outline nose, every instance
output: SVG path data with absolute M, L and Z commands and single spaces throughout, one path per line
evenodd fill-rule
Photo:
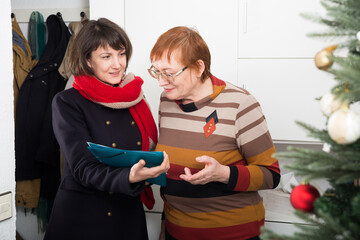
M 158 80 L 158 85 L 161 87 L 165 85 L 169 84 L 169 82 L 163 78 L 164 77 L 160 74 L 157 80 Z
M 119 58 L 115 58 L 117 57 L 113 58 L 111 66 L 113 67 L 111 68 L 118 69 L 121 67 L 121 59 Z

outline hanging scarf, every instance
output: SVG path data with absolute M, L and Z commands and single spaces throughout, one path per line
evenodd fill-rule
M 144 81 L 139 77 L 135 76 L 132 74 L 127 74 L 117 87 L 112 86 L 105 83 L 92 76 L 74 76 L 73 87 L 78 90 L 81 95 L 87 99 L 101 105 L 115 109 L 123 109 L 128 108 L 140 131 L 142 138 L 142 151 L 151 151 L 157 142 L 157 130 L 156 125 L 150 110 L 144 98 L 141 87 Z M 141 201 L 146 205 L 148 209 L 152 209 L 155 201 L 151 189 L 148 185 L 140 196 Z

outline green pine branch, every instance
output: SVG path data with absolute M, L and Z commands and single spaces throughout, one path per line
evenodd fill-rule
M 313 137 L 330 144 L 331 151 L 329 153 L 321 150 L 303 148 L 293 147 L 288 147 L 286 152 L 281 152 L 274 154 L 275 157 L 283 159 L 288 159 L 293 161 L 291 165 L 285 165 L 284 167 L 294 172 L 296 175 L 303 176 L 308 180 L 320 179 L 324 178 L 337 184 L 346 183 L 360 176 L 360 151 L 354 151 L 354 147 L 358 147 L 359 144 L 339 145 L 331 139 L 326 130 L 320 130 L 307 124 L 300 122 L 296 123 L 309 132 L 308 136 Z
M 350 144 L 338 144 L 332 140 L 326 129 L 318 129 L 306 123 L 295 122 L 306 131 L 308 136 L 330 145 L 330 152 L 319 150 L 289 147 L 286 152 L 279 152 L 274 155 L 279 158 L 293 160 L 292 164 L 284 167 L 309 180 L 318 179 L 328 179 L 331 185 L 322 196 L 315 201 L 315 209 L 313 214 L 296 211 L 295 214 L 307 224 L 296 224 L 298 230 L 291 236 L 284 236 L 263 228 L 261 238 L 274 240 L 278 239 L 301 240 L 306 239 L 315 240 L 356 240 L 360 239 L 360 187 L 354 185 L 354 179 L 360 179 L 360 140 Z M 332 45 L 337 44 L 337 49 L 347 49 L 347 56 L 337 56 L 337 50 L 333 51 L 334 57 L 328 56 L 334 63 L 328 71 L 337 82 L 331 90 L 340 101 L 345 101 L 350 104 L 360 101 L 360 40 L 356 38 L 360 29 L 360 0 L 319 0 L 326 12 L 325 16 L 307 13 L 301 14 L 302 17 L 325 27 L 324 31 L 307 34 L 312 38 L 320 38 L 332 41 Z

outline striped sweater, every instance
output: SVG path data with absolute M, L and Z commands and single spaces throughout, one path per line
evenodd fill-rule
M 164 205 L 166 229 L 175 239 L 217 239 L 245 239 L 260 235 L 260 228 L 264 223 L 265 212 L 262 201 L 257 190 L 274 188 L 278 185 L 280 178 L 280 171 L 277 159 L 272 157 L 275 150 L 263 113 L 257 100 L 247 91 L 211 76 L 214 93 L 194 103 L 184 105 L 179 102 L 167 99 L 163 92 L 159 109 L 159 139 L 156 150 L 168 152 L 171 165 L 167 175 L 167 186 L 161 189 Z M 184 173 L 184 166 L 189 167 L 193 175 L 205 166 L 194 159 L 203 155 L 207 155 L 214 158 L 221 164 L 230 166 L 230 178 L 228 184 L 213 182 L 203 185 L 193 185 L 179 178 L 179 175 Z M 215 130 L 208 136 L 204 135 L 208 129 L 209 116 L 213 118 L 215 125 Z

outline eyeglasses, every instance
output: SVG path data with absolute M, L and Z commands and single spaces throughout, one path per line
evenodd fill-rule
M 177 77 L 178 76 L 188 68 L 188 66 L 185 67 L 176 73 L 174 74 L 162 73 L 154 68 L 152 65 L 148 70 L 149 74 L 154 78 L 158 80 L 160 80 L 160 75 L 162 78 L 162 79 L 170 83 L 173 83 L 175 81 L 175 77 Z

